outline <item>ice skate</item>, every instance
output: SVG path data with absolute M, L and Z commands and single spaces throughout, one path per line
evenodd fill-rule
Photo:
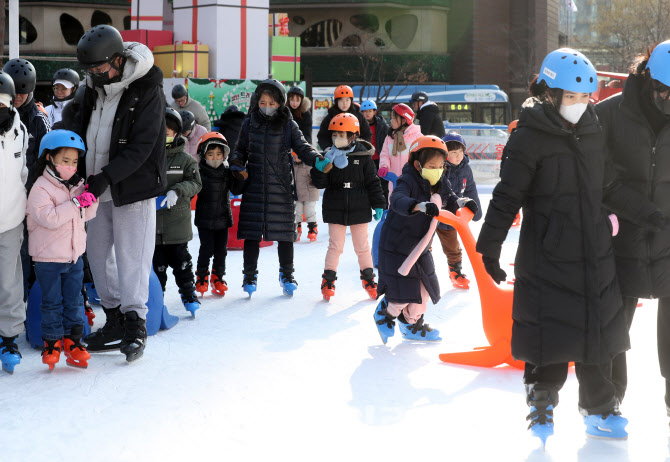
M 371 299 L 376 300 L 377 296 L 377 285 L 374 280 L 375 276 L 372 268 L 368 268 L 360 271 L 360 278 L 362 281 L 362 285 L 368 294 Z
M 334 281 L 337 280 L 336 272 L 332 270 L 324 270 L 322 277 L 322 282 L 321 289 L 324 300 L 329 301 L 331 297 L 335 295 L 335 286 Z
M 399 328 L 402 335 L 403 339 L 410 340 L 421 341 L 438 342 L 442 340 L 439 336 L 439 331 L 428 326 L 428 324 L 424 324 L 423 314 L 415 324 L 408 324 L 402 314 L 398 317 L 399 323 Z
M 530 408 L 530 413 L 525 419 L 530 422 L 528 428 L 534 436 L 540 438 L 544 447 L 549 436 L 553 435 L 553 405 L 548 391 L 535 389 L 531 391 L 531 396 L 528 401 Z
M 103 305 L 103 310 L 106 315 L 106 321 L 104 326 L 96 331 L 91 333 L 83 339 L 89 352 L 109 351 L 119 349 L 124 332 L 124 317 L 120 310 L 120 306 L 113 308 L 105 308 Z
M 48 366 L 51 372 L 55 367 L 55 366 L 59 361 L 62 348 L 62 344 L 61 340 L 44 340 L 44 347 L 41 354 L 42 356 L 42 362 Z
M 288 296 L 292 296 L 294 292 L 297 288 L 298 284 L 293 277 L 293 268 L 286 267 L 286 269 L 280 268 L 279 275 L 279 279 L 280 285 L 283 290 L 283 294 Z
M 86 302 L 85 307 L 85 313 L 89 326 L 93 326 L 94 324 L 95 313 L 93 312 L 92 308 L 88 302 Z
M 91 356 L 80 342 L 83 335 L 83 326 L 77 326 L 71 329 L 71 334 L 64 337 L 63 342 L 63 351 L 66 357 L 66 364 L 70 366 L 82 368 L 87 368 L 88 364 L 87 362 Z
M 300 241 L 302 232 L 301 225 L 301 223 L 297 223 L 295 226 L 294 235 L 294 242 L 296 242 Z
M 449 273 L 452 284 L 455 288 L 469 289 L 470 280 L 468 280 L 462 272 L 461 262 L 459 262 L 449 266 Z
M 628 423 L 627 419 L 623 417 L 618 408 L 603 414 L 598 414 L 588 415 L 584 417 L 584 422 L 586 426 L 586 432 L 587 436 L 597 438 L 619 440 L 625 440 L 629 436 L 625 429 Z
M 19 364 L 21 359 L 21 355 L 15 342 L 16 336 L 12 337 L 0 337 L 1 341 L 0 344 L 0 361 L 2 364 L 2 369 L 9 374 L 13 374 L 15 366 Z
M 225 296 L 225 293 L 228 289 L 227 283 L 222 277 L 225 273 L 225 271 L 218 271 L 213 269 L 212 272 L 211 282 L 212 288 L 212 293 L 217 294 L 215 295 Z
M 147 338 L 146 323 L 145 319 L 141 319 L 136 311 L 128 311 L 124 317 L 124 333 L 119 350 L 125 355 L 128 362 L 132 362 L 142 357 Z
M 181 294 L 181 299 L 186 311 L 190 312 L 193 317 L 195 317 L 195 313 L 200 307 L 200 303 L 197 298 L 194 292 L 189 293 Z
M 257 277 L 258 271 L 254 271 L 253 273 L 244 273 L 243 286 L 243 290 L 249 294 L 249 298 L 256 291 L 257 287 Z
M 199 292 L 201 297 L 208 291 L 209 287 L 209 272 L 207 268 L 197 268 L 196 271 L 196 291 Z
M 374 316 L 375 323 L 383 343 L 386 344 L 389 337 L 394 336 L 395 318 L 388 314 L 387 309 L 388 305 L 384 296 L 375 309 Z
M 318 230 L 317 223 L 315 222 L 310 222 L 312 223 L 308 223 L 308 233 L 307 238 L 308 236 L 309 241 L 313 242 L 317 240 Z

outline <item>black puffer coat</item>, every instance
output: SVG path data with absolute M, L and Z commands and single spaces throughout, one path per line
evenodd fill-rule
M 445 130 L 443 121 L 441 117 L 439 109 L 435 103 L 429 101 L 429 102 L 423 104 L 419 110 L 417 116 L 421 129 L 421 131 L 424 136 L 433 135 L 442 138 L 445 136 Z
M 234 147 L 236 145 L 240 130 L 241 130 L 242 123 L 245 118 L 246 114 L 239 110 L 239 108 L 235 105 L 229 105 L 221 115 L 221 117 L 212 123 L 213 127 L 213 131 L 218 130 L 226 139 L 230 147 Z
M 449 195 L 455 194 L 459 197 L 466 197 L 475 200 L 478 210 L 474 215 L 472 221 L 477 221 L 481 219 L 483 212 L 472 170 L 469 164 L 469 156 L 465 154 L 461 163 L 456 166 L 449 165 L 446 175 L 449 181 L 443 182 L 443 187 L 440 193 L 445 201 L 445 193 Z M 444 229 L 455 229 L 452 227 L 440 222 L 437 228 Z
M 21 107 L 17 109 L 21 120 L 30 135 L 29 138 L 28 148 L 26 152 L 26 163 L 29 173 L 26 187 L 29 191 L 39 175 L 36 175 L 35 168 L 35 163 L 40 155 L 39 149 L 42 138 L 52 129 L 47 115 L 42 112 L 37 106 L 32 97 L 30 101 L 26 101 Z
M 643 92 L 642 79 L 632 75 L 626 80 L 623 92 L 598 104 L 596 109 L 606 134 L 610 155 L 622 182 L 642 195 L 643 199 L 638 204 L 644 218 L 660 208 L 666 216 L 670 216 L 670 120 L 666 123 L 657 136 L 645 116 L 640 103 Z M 643 227 L 643 220 L 632 220 L 620 216 L 620 230 L 614 241 L 617 270 L 623 296 L 643 298 L 670 297 L 670 222 L 659 232 L 653 232 Z M 606 206 L 612 205 L 606 201 Z
M 202 183 L 202 188 L 197 197 L 194 223 L 196 227 L 212 230 L 220 230 L 232 227 L 233 223 L 230 200 L 230 191 L 235 195 L 240 193 L 238 183 L 234 179 L 227 164 L 225 163 L 215 169 L 210 166 L 202 159 L 199 163 L 200 175 Z
M 314 187 L 325 190 L 322 203 L 322 214 L 324 222 L 348 226 L 371 222 L 373 210 L 377 208 L 385 209 L 386 203 L 371 155 L 374 153 L 374 148 L 368 141 L 358 141 L 353 151 L 347 155 L 348 164 L 343 170 L 334 166 L 330 172 L 325 174 L 313 168 L 310 173 Z
M 262 115 L 257 107 L 252 110 L 250 118 L 245 120 L 236 147 L 229 161 L 231 165 L 239 164 L 246 166 L 248 174 L 241 203 L 238 227 L 238 239 L 245 240 L 294 241 L 294 221 L 295 183 L 291 150 L 295 152 L 302 162 L 312 167 L 318 154 L 314 150 L 306 141 L 286 107 L 282 106 L 272 119 Z
M 604 138 L 593 109 L 589 107 L 574 129 L 569 129 L 555 110 L 548 104 L 532 98 L 527 100 L 522 109 L 517 130 L 507 144 L 509 153 L 500 183 L 495 188 L 477 244 L 477 252 L 498 260 L 503 242 L 519 209 L 523 207 L 523 219 L 514 267 L 515 277 L 513 312 L 512 353 L 515 359 L 541 365 L 576 361 L 593 365 L 610 361 L 613 356 L 630 348 L 627 326 L 616 276 L 611 236 L 612 228 L 602 203 L 606 158 Z
M 421 176 L 414 166 L 407 163 L 403 168 L 402 172 L 391 195 L 389 212 L 382 228 L 379 245 L 379 271 L 378 296 L 385 294 L 388 302 L 403 303 L 421 303 L 421 282 L 426 288 L 434 304 L 441 299 L 439 285 L 429 244 L 406 276 L 399 275 L 398 270 L 429 229 L 432 218 L 422 212 L 411 212 L 419 202 L 430 201 L 431 193 L 431 184 Z M 454 212 L 459 208 L 453 199 L 442 207 Z
M 319 131 L 317 135 L 317 139 L 320 149 L 323 151 L 332 146 L 332 141 L 331 134 L 328 128 L 332 118 L 339 114 L 343 113 L 336 104 L 330 108 L 329 107 L 328 113 L 321 123 Z M 366 141 L 371 142 L 372 134 L 367 121 L 357 106 L 353 102 L 347 112 L 356 116 L 359 121 L 360 127 L 360 131 L 359 138 Z

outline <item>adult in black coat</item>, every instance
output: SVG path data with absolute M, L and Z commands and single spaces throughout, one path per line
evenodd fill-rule
M 237 143 L 243 120 L 245 119 L 245 113 L 239 110 L 239 108 L 235 105 L 229 105 L 221 115 L 220 118 L 212 123 L 213 129 L 219 131 L 226 139 L 231 147 L 234 147 Z
M 647 64 L 650 60 L 650 54 L 642 55 L 631 67 L 631 73 L 625 81 L 623 92 L 607 99 L 597 105 L 596 109 L 606 135 L 610 156 L 622 182 L 644 196 L 638 205 L 648 215 L 652 215 L 656 225 L 650 230 L 644 220 L 620 219 L 619 233 L 614 239 L 617 273 L 622 292 L 627 321 L 630 328 L 639 298 L 658 298 L 657 343 L 661 374 L 666 380 L 665 400 L 670 409 L 670 338 L 667 334 L 670 330 L 670 224 L 665 218 L 670 211 L 670 115 L 654 104 L 654 97 L 660 94 L 653 90 L 670 84 L 670 53 L 670 40 L 657 46 L 652 55 L 663 60 L 657 63 L 661 69 L 654 69 L 658 78 L 666 78 L 661 82 L 651 77 Z M 623 399 L 627 383 L 626 358 L 624 352 L 613 361 L 613 374 L 619 398 Z
M 372 135 L 369 125 L 357 106 L 353 102 L 353 97 L 343 97 L 334 99 L 334 105 L 328 109 L 328 113 L 321 123 L 319 131 L 317 135 L 317 139 L 320 149 L 324 151 L 333 145 L 328 127 L 332 118 L 339 114 L 346 112 L 350 113 L 356 116 L 359 121 L 360 139 L 370 142 Z
M 411 107 L 414 111 L 421 128 L 422 135 L 433 135 L 442 138 L 445 136 L 445 130 L 443 121 L 441 117 L 439 107 L 433 102 L 429 101 L 428 95 L 424 92 L 415 92 L 409 102 Z
M 286 105 L 286 92 L 282 84 L 274 80 L 267 80 L 257 86 L 258 105 L 252 110 L 249 118 L 244 121 L 238 142 L 230 159 L 231 169 L 239 180 L 245 179 L 238 226 L 238 239 L 245 240 L 244 251 L 244 263 L 245 285 L 255 285 L 256 280 L 259 244 L 261 240 L 278 241 L 280 267 L 284 277 L 293 281 L 293 251 L 294 229 L 295 183 L 293 170 L 292 151 L 307 165 L 327 170 L 328 162 L 306 142 Z
M 312 144 L 312 130 L 313 132 L 312 122 L 311 103 L 310 99 L 305 97 L 304 91 L 299 87 L 292 87 L 288 92 L 289 106 L 292 116 L 300 129 L 304 137 L 308 143 Z

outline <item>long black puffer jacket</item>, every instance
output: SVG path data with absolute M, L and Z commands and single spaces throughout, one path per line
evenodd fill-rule
M 431 251 L 431 243 L 427 246 L 407 275 L 403 276 L 398 273 L 399 268 L 428 231 L 432 218 L 422 212 L 411 212 L 419 202 L 430 201 L 431 193 L 431 184 L 421 176 L 414 166 L 407 163 L 403 168 L 402 172 L 391 195 L 389 210 L 381 232 L 379 247 L 379 273 L 378 296 L 385 294 L 388 302 L 401 303 L 421 303 L 421 282 L 425 286 L 434 304 L 441 298 L 438 280 Z M 454 197 L 442 206 L 453 213 L 459 208 Z M 440 190 L 442 186 L 441 181 L 447 181 L 444 176 L 435 189 Z
M 477 251 L 487 257 L 499 259 L 502 245 L 519 209 L 523 207 L 523 219 L 514 267 L 515 277 L 513 312 L 512 353 L 515 359 L 538 365 L 544 365 L 574 361 L 590 364 L 602 364 L 629 348 L 628 330 L 616 275 L 611 236 L 611 224 L 602 206 L 603 188 L 607 178 L 605 140 L 593 108 L 589 106 L 577 125 L 570 129 L 550 103 L 531 98 L 524 103 L 519 120 L 518 128 L 507 144 L 509 154 L 500 181 L 494 190 L 477 243 Z
M 200 175 L 202 183 L 202 188 L 197 197 L 194 223 L 196 227 L 211 230 L 219 230 L 229 228 L 233 226 L 233 219 L 231 210 L 230 197 L 231 192 L 235 195 L 240 193 L 240 188 L 239 183 L 235 181 L 227 164 L 223 164 L 216 169 L 210 166 L 202 159 L 199 163 Z
M 348 226 L 371 222 L 372 216 L 372 211 L 377 208 L 384 209 L 386 204 L 372 156 L 374 148 L 368 141 L 357 141 L 353 151 L 347 155 L 348 164 L 343 170 L 334 166 L 330 173 L 325 174 L 313 168 L 310 172 L 313 186 L 320 189 L 325 189 L 322 204 L 323 222 Z
M 236 147 L 230 159 L 229 164 L 246 166 L 248 174 L 241 203 L 238 227 L 238 239 L 243 240 L 294 241 L 294 231 L 295 182 L 292 157 L 293 150 L 305 165 L 313 166 L 318 154 L 305 140 L 286 106 L 281 106 L 272 118 L 265 117 L 257 107 L 253 109 L 249 118 L 244 121 Z
M 611 97 L 597 105 L 596 109 L 606 134 L 611 159 L 619 173 L 620 181 L 641 194 L 643 198 L 638 205 L 648 215 L 657 210 L 662 210 L 666 216 L 670 216 L 670 121 L 667 121 L 657 136 L 647 120 L 641 105 L 643 90 L 642 78 L 632 75 L 627 79 L 622 93 Z M 620 216 L 620 230 L 614 241 L 617 270 L 623 296 L 643 298 L 670 297 L 670 222 L 662 230 L 654 232 L 644 227 L 643 220 L 632 220 Z
M 321 123 L 319 131 L 317 135 L 317 139 L 320 149 L 323 151 L 332 146 L 332 140 L 329 125 L 332 118 L 339 114 L 343 113 L 338 106 L 336 102 L 335 105 L 328 109 L 328 113 Z M 359 121 L 360 129 L 359 138 L 366 141 L 371 142 L 372 133 L 367 121 L 357 106 L 352 102 L 351 106 L 346 112 L 350 113 L 356 116 Z

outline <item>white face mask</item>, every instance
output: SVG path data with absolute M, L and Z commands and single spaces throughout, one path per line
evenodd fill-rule
M 585 103 L 577 103 L 569 106 L 561 105 L 559 112 L 562 117 L 567 121 L 573 124 L 578 123 L 581 117 L 586 110 L 588 105 Z
M 223 159 L 217 159 L 219 160 L 211 159 L 207 159 L 205 160 L 206 164 L 215 169 L 222 165 L 223 161 Z
M 348 140 L 348 138 L 337 137 L 333 136 L 332 138 L 333 144 L 336 148 L 341 149 L 346 147 L 350 144 Z

